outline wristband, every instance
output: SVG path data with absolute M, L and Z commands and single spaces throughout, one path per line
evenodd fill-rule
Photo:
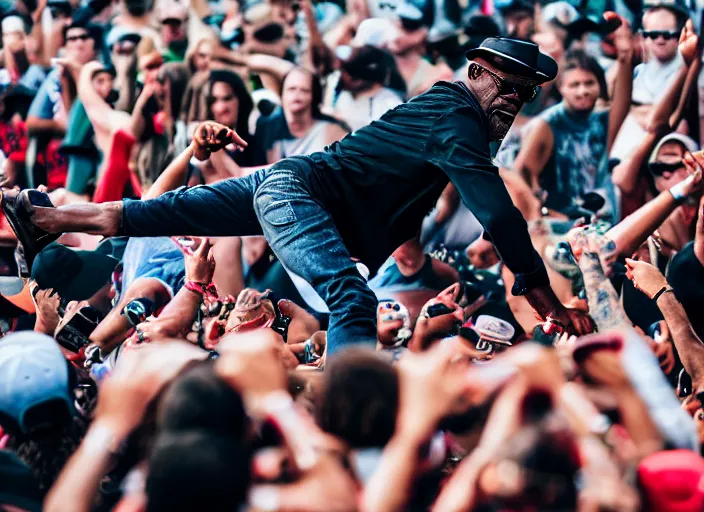
M 670 188 L 669 191 L 673 197 L 677 202 L 681 202 L 685 200 L 687 196 L 685 189 L 691 184 L 694 179 L 694 177 L 690 175 L 685 179 Z
M 652 300 L 656 302 L 660 297 L 662 295 L 667 292 L 674 292 L 673 288 L 672 288 L 668 286 L 664 286 L 654 295 Z
M 197 282 L 188 280 L 184 285 L 186 289 L 190 291 L 201 295 L 205 298 L 214 299 L 218 299 L 218 293 L 216 288 L 213 283 L 208 284 L 198 283 Z

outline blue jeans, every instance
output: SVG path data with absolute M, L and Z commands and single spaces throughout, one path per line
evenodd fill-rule
M 260 171 L 244 178 L 227 180 L 211 186 L 200 186 L 172 191 L 152 200 L 140 201 L 124 200 L 123 233 L 129 236 L 241 236 L 264 235 L 283 266 L 309 282 L 326 303 L 330 311 L 330 321 L 328 331 L 328 351 L 331 355 L 347 344 L 364 343 L 373 346 L 376 342 L 376 313 L 377 299 L 358 271 L 329 213 L 314 196 L 309 185 L 299 171 L 278 167 Z

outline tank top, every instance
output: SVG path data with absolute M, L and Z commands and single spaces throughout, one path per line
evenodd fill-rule
M 606 203 L 602 212 L 607 217 L 618 219 L 618 211 L 615 190 L 608 167 L 607 143 L 608 139 L 608 111 L 592 112 L 585 116 L 576 115 L 567 111 L 563 101 L 543 112 L 539 117 L 546 121 L 552 130 L 554 141 L 552 154 L 540 178 L 541 186 L 548 194 L 545 206 L 561 212 L 573 205 L 579 205 L 581 196 L 588 192 L 597 192 L 605 198 Z

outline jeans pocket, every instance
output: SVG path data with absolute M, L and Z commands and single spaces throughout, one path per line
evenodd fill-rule
M 269 204 L 262 210 L 262 220 L 273 226 L 282 227 L 294 223 L 297 219 L 294 211 L 289 201 L 277 201 Z

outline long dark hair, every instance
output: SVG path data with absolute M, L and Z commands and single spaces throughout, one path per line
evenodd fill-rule
M 236 73 L 232 71 L 220 69 L 210 71 L 209 83 L 207 95 L 209 100 L 212 96 L 212 89 L 214 84 L 218 82 L 223 82 L 230 86 L 234 94 L 238 100 L 238 109 L 237 120 L 235 128 L 236 132 L 246 140 L 251 138 L 249 130 L 249 118 L 253 108 L 253 102 L 250 94 L 242 78 Z M 213 115 L 210 106 L 210 101 L 208 101 L 208 118 L 212 119 Z
M 185 94 L 186 87 L 190 78 L 190 73 L 187 67 L 184 63 L 172 62 L 161 66 L 158 73 L 159 80 L 163 83 L 168 76 L 170 86 L 171 110 L 173 119 L 179 119 L 181 115 L 181 109 L 183 102 L 183 98 Z

